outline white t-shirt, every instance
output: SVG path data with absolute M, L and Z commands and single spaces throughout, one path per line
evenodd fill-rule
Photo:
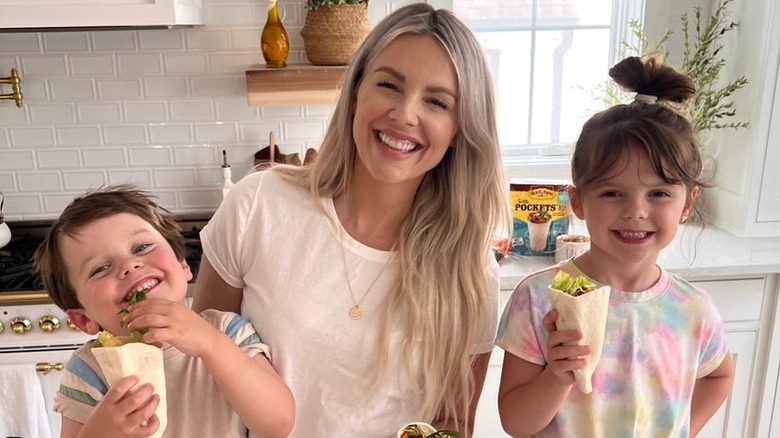
M 367 399 L 376 359 L 381 305 L 398 278 L 398 262 L 393 259 L 385 266 L 393 253 L 368 247 L 350 237 L 338 221 L 331 198 L 320 200 L 327 214 L 323 214 L 307 191 L 288 182 L 271 170 L 246 175 L 230 192 L 201 235 L 204 253 L 215 270 L 231 286 L 244 289 L 240 313 L 250 320 L 271 352 L 273 365 L 293 392 L 296 402 L 296 423 L 290 438 L 344 436 L 367 437 L 394 437 L 397 430 L 409 421 L 428 420 L 419 418 L 419 399 L 406 393 L 405 374 L 392 368 L 374 397 Z M 491 257 L 475 255 L 475 263 L 489 263 L 489 282 L 495 293 L 492 297 L 490 318 L 482 322 L 472 351 L 476 354 L 491 351 L 498 317 L 498 265 Z M 376 282 L 359 304 L 365 315 L 361 320 L 350 320 L 349 309 L 355 304 L 350 296 L 344 262 L 345 257 L 356 300 L 360 299 L 383 268 Z M 402 339 L 399 326 L 391 336 L 391 342 L 398 345 Z

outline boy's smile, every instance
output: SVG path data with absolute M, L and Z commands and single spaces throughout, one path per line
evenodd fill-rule
M 74 234 L 61 236 L 61 248 L 69 281 L 84 309 L 68 310 L 69 317 L 85 332 L 94 334 L 102 327 L 114 334 L 120 335 L 130 332 L 120 326 L 119 310 L 126 308 L 131 294 L 148 288 L 149 298 L 161 298 L 173 301 L 181 301 L 185 296 L 188 282 L 193 276 L 185 260 L 179 261 L 165 238 L 150 224 L 138 216 L 126 213 L 121 213 L 93 221 L 82 227 Z

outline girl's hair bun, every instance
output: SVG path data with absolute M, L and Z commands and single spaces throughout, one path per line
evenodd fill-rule
M 641 96 L 655 96 L 659 102 L 666 102 L 684 106 L 694 95 L 697 90 L 692 79 L 686 75 L 678 72 L 670 66 L 665 64 L 660 53 L 654 53 L 640 58 L 635 56 L 628 57 L 619 62 L 609 70 L 609 76 L 624 90 L 634 92 Z M 636 100 L 645 103 L 653 103 L 644 98 Z

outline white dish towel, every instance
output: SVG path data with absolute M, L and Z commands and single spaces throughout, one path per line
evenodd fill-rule
M 45 438 L 52 438 L 45 405 L 43 392 L 40 381 L 33 367 L 29 364 L 1 365 L 0 368 L 0 418 L 0 437 Z

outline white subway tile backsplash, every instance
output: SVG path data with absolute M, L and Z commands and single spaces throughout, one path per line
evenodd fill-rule
M 129 162 L 130 166 L 135 168 L 168 166 L 172 164 L 171 151 L 169 147 L 159 146 L 148 146 L 150 147 L 138 148 L 128 148 Z
M 161 124 L 157 125 L 149 125 L 150 141 L 155 144 L 173 144 L 192 143 L 192 126 L 188 124 Z
M 107 102 L 105 103 L 77 103 L 76 106 L 78 118 L 80 122 L 87 123 L 115 123 L 121 121 L 121 108 L 119 103 L 111 102 Z
M 136 41 L 136 31 L 126 31 L 118 30 L 116 31 L 103 31 L 91 33 L 92 42 L 95 52 L 109 52 L 136 51 L 138 48 Z
M 25 100 L 21 110 L 10 104 L 0 104 L 0 189 L 16 196 L 6 202 L 6 219 L 52 218 L 79 193 L 101 185 L 134 182 L 160 197 L 160 203 L 175 212 L 214 211 L 221 199 L 221 150 L 226 149 L 235 182 L 251 170 L 254 151 L 267 145 L 269 131 L 274 131 L 282 153 L 303 153 L 307 147 L 318 147 L 334 107 L 326 105 L 251 108 L 246 105 L 245 70 L 265 64 L 260 51 L 260 37 L 267 15 L 265 0 L 203 0 L 208 26 L 190 28 L 0 33 L 0 76 L 14 66 L 22 77 Z M 282 17 L 292 44 L 287 64 L 306 62 L 300 32 L 305 16 L 302 0 L 282 3 Z M 386 14 L 394 0 L 372 0 L 371 11 Z
M 284 139 L 288 141 L 303 140 L 314 138 L 320 138 L 324 137 L 325 126 L 325 122 L 316 120 L 310 121 L 307 118 L 307 121 L 286 121 L 284 124 Z
M 173 148 L 174 160 L 174 164 L 178 166 L 215 166 L 222 156 L 222 149 L 227 149 L 224 147 L 218 147 L 207 145 L 205 146 L 187 146 L 175 147 Z
M 69 53 L 78 52 L 87 52 L 90 48 L 88 35 L 82 32 L 58 32 L 56 33 L 48 33 L 42 34 L 43 38 L 43 47 L 46 52 L 65 52 Z
M 145 93 L 148 98 L 182 98 L 187 97 L 187 86 L 185 78 L 169 77 L 151 77 L 143 80 Z
M 34 103 L 27 105 L 30 112 L 31 121 L 33 124 L 46 125 L 70 124 L 75 123 L 75 114 L 73 104 L 69 103 L 55 104 Z
M 39 38 L 40 34 L 34 33 L 0 33 L 0 47 L 3 53 L 35 53 L 41 51 L 40 42 Z
M 19 170 L 34 169 L 35 167 L 34 151 L 18 151 L 0 150 L 0 170 Z
M 97 88 L 101 100 L 139 99 L 143 97 L 141 89 L 141 84 L 142 80 L 137 78 L 129 79 L 106 79 L 97 79 Z
M 251 28 L 249 29 L 232 29 L 231 32 L 233 49 L 238 49 L 254 51 L 259 55 L 262 61 L 262 55 L 259 49 L 260 47 L 262 30 L 255 28 Z M 287 35 L 291 37 L 289 28 Z
M 126 121 L 133 122 L 161 122 L 167 120 L 167 111 L 165 102 L 128 102 L 124 104 L 124 116 Z
M 196 30 L 188 30 L 184 32 L 187 48 L 190 50 L 203 50 L 214 51 L 231 49 L 229 36 L 230 32 L 225 29 L 198 29 Z
M 253 21 L 252 9 L 250 4 L 243 5 L 239 4 L 227 4 L 213 3 L 208 5 L 204 5 L 206 21 L 210 25 L 216 26 L 233 25 L 250 25 Z
M 195 125 L 195 140 L 198 142 L 207 143 L 211 142 L 234 143 L 238 140 L 237 127 L 235 123 L 199 123 Z
M 23 173 L 21 172 L 17 174 L 17 178 L 20 192 L 53 192 L 62 190 L 62 186 L 59 172 L 47 172 Z
M 158 54 L 119 54 L 117 57 L 118 70 L 121 75 L 141 75 L 158 74 L 162 73 L 161 60 L 161 56 Z
M 245 95 L 246 92 L 245 87 L 239 90 L 235 76 L 223 76 L 212 75 L 208 76 L 190 77 L 191 96 L 197 96 L 204 97 L 206 96 L 213 97 L 236 96 Z
M 275 136 L 279 139 L 282 123 L 278 121 L 267 121 L 269 122 L 251 123 L 242 123 L 239 125 L 240 133 L 240 139 L 242 143 L 252 143 L 267 146 L 269 143 L 269 136 L 270 132 L 274 132 Z
M 158 204 L 172 211 L 179 210 L 177 201 L 176 196 L 176 190 L 165 190 L 157 188 L 153 191 L 153 195 L 157 198 Z
M 48 213 L 57 213 L 62 211 L 68 204 L 72 202 L 75 197 L 81 193 L 72 193 L 62 192 L 64 193 L 55 194 L 43 193 L 43 199 L 44 211 Z
M 16 185 L 14 179 L 14 173 L 0 173 L 0 191 L 6 194 L 17 191 Z
M 90 77 L 110 75 L 115 74 L 115 60 L 113 55 L 82 55 L 69 57 L 71 75 L 80 76 Z
M 109 177 L 109 182 L 111 185 L 122 184 L 134 184 L 145 189 L 149 189 L 153 187 L 151 175 L 151 170 L 146 169 L 136 170 L 123 170 L 116 169 L 108 171 Z
M 255 53 L 237 53 L 239 54 L 228 53 L 222 54 L 218 53 L 216 54 L 209 54 L 211 72 L 219 74 L 229 73 L 240 74 L 244 72 L 249 65 L 256 64 L 258 60 Z
M 115 125 L 117 126 L 104 125 L 103 130 L 104 140 L 106 145 L 147 144 L 146 125 Z
M 38 167 L 42 169 L 66 169 L 81 168 L 79 149 L 48 149 L 37 151 L 37 157 Z
M 183 49 L 183 42 L 182 33 L 169 29 L 162 30 L 150 30 L 138 33 L 141 51 L 168 50 L 179 50 Z
M 114 148 L 97 148 L 95 149 L 86 149 L 82 151 L 83 153 L 84 167 L 114 168 L 121 167 L 126 167 L 127 163 L 124 149 Z
M 26 109 L 24 106 L 20 109 L 13 105 L 9 104 L 0 105 L 0 123 L 4 126 L 24 126 L 29 124 Z
M 107 179 L 105 171 L 67 171 L 63 172 L 63 178 L 65 190 L 72 191 L 84 191 L 101 187 L 107 185 Z
M 153 169 L 154 180 L 157 187 L 164 187 L 168 188 L 173 187 L 192 187 L 196 186 L 196 176 L 195 169 L 186 169 L 175 168 L 171 169 Z
M 5 194 L 4 211 L 7 220 L 14 217 L 21 217 L 40 216 L 44 211 L 41 196 L 40 194 Z
M 281 118 L 288 119 L 294 118 L 298 118 L 302 117 L 302 107 L 297 105 L 293 106 L 264 107 L 260 107 L 262 112 L 261 117 Z
M 95 85 L 92 79 L 85 78 L 83 79 L 53 79 L 49 80 L 49 85 L 51 92 L 52 100 L 59 101 L 70 102 L 84 100 L 93 100 L 96 98 Z M 31 97 L 28 93 L 27 83 L 25 83 L 24 90 L 25 98 L 30 99 Z M 42 98 L 38 97 L 34 100 L 39 100 Z
M 164 58 L 166 72 L 176 74 L 184 73 L 203 74 L 208 72 L 207 56 L 202 53 L 191 53 L 189 54 L 170 54 Z
M 214 113 L 212 107 L 213 104 L 211 100 L 184 100 L 182 101 L 169 101 L 171 116 L 171 120 L 178 121 L 210 121 L 214 119 Z
M 11 141 L 14 146 L 20 148 L 26 148 L 49 147 L 55 145 L 54 131 L 52 127 L 37 127 L 23 128 L 10 128 L 9 132 Z
M 102 142 L 100 128 L 96 126 L 79 126 L 77 127 L 64 127 L 56 128 L 58 143 L 61 146 L 90 147 L 91 146 L 101 146 Z
M 49 56 L 41 55 L 39 56 L 34 56 L 24 57 L 22 60 L 22 72 L 19 72 L 20 76 L 43 76 L 48 78 L 54 76 L 66 76 L 67 72 L 65 55 L 53 55 Z
M 229 121 L 240 120 L 256 120 L 258 115 L 258 108 L 248 106 L 245 97 L 235 97 L 237 98 L 215 100 L 216 112 L 216 118 L 219 120 Z

